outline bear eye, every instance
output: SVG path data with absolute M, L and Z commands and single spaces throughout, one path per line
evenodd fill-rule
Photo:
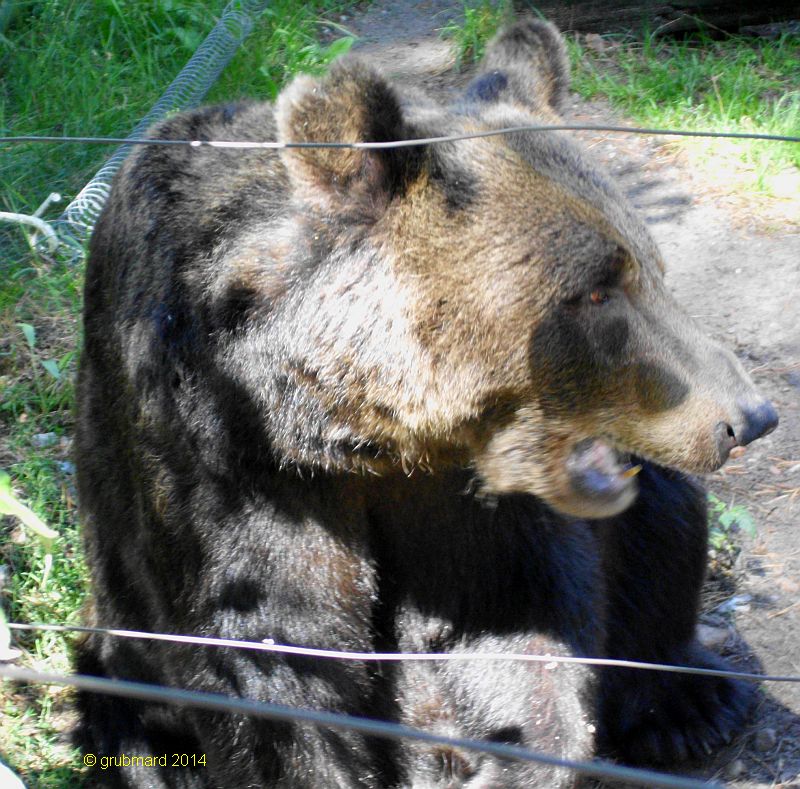
M 563 304 L 568 307 L 574 308 L 587 303 L 587 301 L 594 305 L 602 305 L 606 303 L 610 300 L 610 294 L 608 289 L 603 287 L 597 287 L 587 294 L 586 292 L 575 295 L 563 300 Z

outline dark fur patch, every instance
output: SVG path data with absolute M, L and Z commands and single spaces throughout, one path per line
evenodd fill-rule
M 466 210 L 472 206 L 477 199 L 479 191 L 479 184 L 478 179 L 459 163 L 454 152 L 445 150 L 433 151 L 430 156 L 429 175 L 431 182 L 441 189 L 444 195 L 447 209 L 453 212 Z
M 497 100 L 508 85 L 508 77 L 501 71 L 496 70 L 480 75 L 472 80 L 465 91 L 464 98 L 465 102 L 480 102 L 489 103 Z
M 688 385 L 665 367 L 645 361 L 639 361 L 635 363 L 632 384 L 639 403 L 644 413 L 657 413 L 675 408 L 685 401 L 690 391 Z
M 173 354 L 186 353 L 197 338 L 197 330 L 195 321 L 191 310 L 186 307 L 177 293 L 173 293 L 169 302 L 161 301 L 154 306 L 151 313 L 152 320 L 156 335 L 161 346 Z
M 232 331 L 243 325 L 256 307 L 260 306 L 264 308 L 264 314 L 269 313 L 269 305 L 265 303 L 260 293 L 251 285 L 239 282 L 235 282 L 227 289 L 222 297 L 216 300 L 213 305 L 213 321 L 214 325 L 225 330 Z

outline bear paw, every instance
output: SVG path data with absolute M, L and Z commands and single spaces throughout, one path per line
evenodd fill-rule
M 601 682 L 600 707 L 600 724 L 597 741 L 598 751 L 606 755 L 613 755 L 628 763 L 661 765 L 706 757 L 714 750 L 730 742 L 733 736 L 745 723 L 756 697 L 755 687 L 749 682 L 718 677 L 668 673 L 645 670 L 605 669 Z M 665 661 L 673 664 L 725 670 L 730 668 L 725 661 L 696 644 Z

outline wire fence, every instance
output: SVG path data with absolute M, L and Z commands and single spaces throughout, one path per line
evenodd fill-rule
M 621 766 L 602 760 L 585 761 L 562 758 L 514 745 L 483 740 L 442 736 L 401 724 L 336 713 L 298 708 L 217 694 L 171 688 L 143 683 L 81 675 L 68 675 L 41 672 L 0 664 L 0 678 L 13 681 L 68 686 L 84 691 L 155 703 L 162 703 L 291 723 L 300 723 L 335 729 L 354 731 L 368 736 L 398 741 L 410 740 L 450 748 L 467 750 L 487 754 L 503 760 L 536 763 L 569 770 L 583 776 L 667 789 L 719 789 L 720 783 L 664 774 L 649 770 Z
M 515 126 L 481 130 L 450 135 L 377 142 L 350 142 L 344 141 L 322 142 L 203 140 L 140 138 L 132 136 L 128 138 L 87 136 L 66 136 L 24 135 L 0 137 L 0 144 L 41 143 L 110 144 L 178 146 L 244 149 L 334 148 L 365 150 L 391 149 L 421 146 L 529 132 L 576 131 L 586 131 L 661 136 L 755 140 L 778 142 L 800 143 L 800 136 L 780 135 L 752 132 L 730 132 L 672 129 L 598 124 L 527 124 Z
M 44 623 L 8 623 L 10 630 L 70 633 L 90 633 L 122 638 L 178 643 L 209 647 L 224 647 L 324 659 L 349 660 L 363 662 L 453 662 L 463 661 L 530 662 L 549 664 L 566 664 L 635 669 L 734 679 L 755 682 L 777 682 L 800 683 L 800 676 L 772 675 L 619 659 L 481 651 L 473 652 L 401 653 L 358 652 L 320 649 L 293 645 L 276 644 L 271 638 L 256 642 L 203 636 L 170 634 L 110 628 Z
M 139 123 L 129 137 L 26 135 L 0 136 L 0 145 L 27 144 L 59 144 L 122 145 L 77 196 L 58 220 L 50 224 L 37 216 L 5 213 L 0 217 L 36 227 L 44 236 L 44 245 L 51 254 L 61 242 L 72 248 L 73 256 L 80 256 L 107 199 L 112 178 L 134 146 L 182 146 L 197 148 L 255 150 L 312 149 L 384 150 L 440 144 L 512 134 L 544 132 L 601 132 L 617 134 L 800 143 L 800 136 L 771 134 L 756 132 L 732 132 L 658 128 L 597 124 L 531 124 L 473 131 L 449 135 L 378 142 L 372 141 L 259 141 L 243 140 L 163 139 L 139 137 L 154 122 L 175 108 L 191 106 L 203 96 L 249 31 L 252 23 L 248 14 L 268 4 L 257 0 L 232 0 L 219 23 L 148 115 Z
M 473 131 L 450 135 L 377 142 L 371 141 L 350 142 L 344 141 L 319 142 L 162 139 L 140 137 L 152 124 L 176 106 L 192 106 L 207 90 L 205 72 L 200 68 L 215 50 L 213 42 L 218 39 L 228 41 L 225 46 L 232 47 L 226 56 L 230 58 L 241 39 L 223 39 L 231 31 L 223 23 L 226 18 L 224 14 L 217 27 L 222 31 L 216 40 L 213 32 L 196 54 L 199 70 L 192 71 L 194 56 L 150 113 L 139 123 L 129 137 L 22 135 L 0 137 L 0 145 L 25 144 L 58 144 L 117 145 L 121 146 L 83 189 L 52 227 L 41 219 L 14 215 L 15 222 L 35 224 L 43 234 L 44 245 L 52 255 L 59 243 L 71 249 L 73 259 L 82 256 L 84 244 L 88 239 L 108 197 L 113 177 L 134 146 L 184 146 L 194 148 L 257 150 L 306 149 L 311 148 L 365 150 L 381 150 L 423 146 L 523 133 L 550 132 L 597 132 L 693 138 L 709 138 L 800 143 L 800 136 L 770 134 L 755 132 L 731 132 L 673 129 L 597 124 L 533 124 Z M 249 30 L 235 13 L 231 12 L 242 28 L 240 32 L 242 39 Z M 209 52 L 202 58 L 201 51 L 207 42 L 211 42 Z M 223 66 L 223 62 L 214 73 L 214 80 Z M 204 78 L 197 85 L 198 73 Z M 229 7 L 238 5 L 236 0 Z M 263 5 L 253 2 L 249 5 Z
M 484 753 L 501 759 L 537 763 L 570 770 L 579 775 L 604 780 L 635 782 L 642 786 L 676 789 L 694 789 L 723 786 L 715 782 L 665 774 L 651 770 L 625 767 L 601 760 L 586 761 L 565 759 L 524 747 L 468 738 L 445 737 L 400 724 L 335 713 L 298 708 L 259 701 L 108 678 L 40 672 L 0 663 L 0 678 L 11 681 L 68 686 L 87 692 L 100 693 L 148 702 L 169 704 L 358 732 L 366 735 L 395 740 L 409 740 Z M 616 659 L 495 652 L 405 653 L 348 652 L 279 644 L 270 639 L 255 642 L 204 636 L 183 635 L 75 625 L 8 623 L 10 630 L 92 634 L 220 648 L 233 648 L 324 659 L 384 662 L 446 662 L 467 661 L 532 662 L 544 664 L 546 668 L 572 664 L 667 672 L 759 682 L 800 682 L 800 676 L 783 676 Z

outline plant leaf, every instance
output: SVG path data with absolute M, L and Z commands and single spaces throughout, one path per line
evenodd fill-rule
M 20 502 L 12 493 L 10 476 L 6 472 L 0 471 L 0 514 L 6 514 L 18 518 L 22 524 L 37 535 L 48 553 L 52 553 L 52 543 L 58 537 L 58 533 L 51 529 L 31 510 Z
M 42 367 L 56 380 L 60 380 L 62 375 L 57 363 L 55 360 L 49 359 L 51 360 L 42 360 L 41 363 Z
M 743 507 L 741 507 L 737 513 L 736 517 L 739 527 L 752 538 L 756 537 L 757 529 L 755 521 L 750 512 Z
M 349 52 L 356 40 L 352 37 L 343 37 L 333 41 L 331 44 L 326 47 L 322 54 L 322 59 L 324 63 L 329 63 L 341 56 Z
M 203 39 L 203 35 L 197 31 L 179 27 L 175 27 L 172 32 L 175 37 L 185 49 L 191 52 L 195 51 Z
M 22 331 L 31 349 L 35 349 L 36 339 L 35 329 L 33 325 L 26 323 L 19 323 L 18 326 Z

